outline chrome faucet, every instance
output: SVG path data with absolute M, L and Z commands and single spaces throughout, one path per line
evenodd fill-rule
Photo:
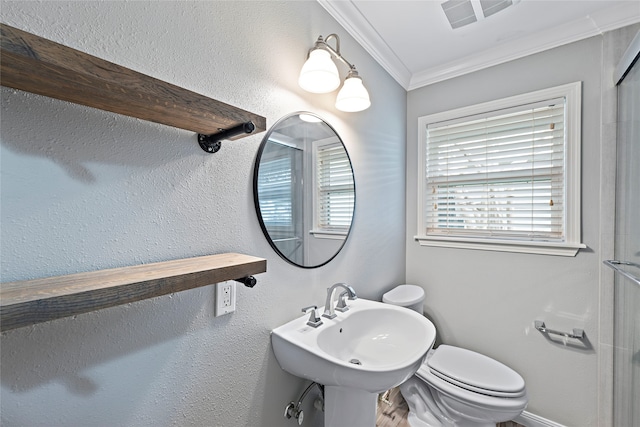
M 316 310 L 317 310 L 317 306 L 313 305 L 301 309 L 304 314 L 310 313 L 310 316 L 308 322 L 307 320 L 307 325 L 316 328 L 321 325 L 323 323 L 321 319 Z
M 345 289 L 345 291 L 339 294 L 338 301 L 336 305 L 335 310 L 343 312 L 347 311 L 350 308 L 346 305 L 345 298 L 352 300 L 358 299 L 354 289 L 350 286 L 344 283 L 337 283 L 327 289 L 327 298 L 325 304 L 325 310 L 322 316 L 326 318 L 332 319 L 336 317 L 333 304 L 334 294 L 336 290 L 340 287 Z

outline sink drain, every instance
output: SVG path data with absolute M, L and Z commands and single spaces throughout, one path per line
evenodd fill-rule
M 358 365 L 362 365 L 362 362 L 359 360 L 354 358 L 350 360 L 349 359 L 349 363 L 355 364 Z

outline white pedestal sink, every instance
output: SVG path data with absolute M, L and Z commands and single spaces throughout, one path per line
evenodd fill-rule
M 377 405 L 378 394 L 360 390 L 345 387 L 325 386 L 325 414 L 324 427 L 376 427 Z
M 325 427 L 375 427 L 377 395 L 404 382 L 416 372 L 435 340 L 435 327 L 428 319 L 411 310 L 400 307 L 363 299 L 349 301 L 349 310 L 332 319 L 322 318 L 323 324 L 316 328 L 307 325 L 308 315 L 304 315 L 273 330 L 271 336 L 274 353 L 282 369 L 294 375 L 325 385 Z

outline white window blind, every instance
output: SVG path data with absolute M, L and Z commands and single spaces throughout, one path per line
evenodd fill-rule
M 418 240 L 425 245 L 541 253 L 573 256 L 582 245 L 580 240 L 580 82 L 420 118 L 422 140 L 420 162 L 423 173 L 419 187 L 420 210 Z
M 316 182 L 317 189 L 316 213 L 317 230 L 344 232 L 349 230 L 353 213 L 355 199 L 354 184 L 351 166 L 347 153 L 341 143 L 318 146 L 316 157 L 316 169 L 317 173 Z
M 260 195 L 260 214 L 266 226 L 291 227 L 293 222 L 292 213 L 293 186 L 292 167 L 292 160 L 290 156 L 284 154 L 284 156 L 272 158 L 267 161 L 261 162 L 257 181 L 258 191 Z
M 506 111 L 499 111 L 450 123 L 429 125 L 427 129 L 427 200 L 426 217 L 427 234 L 442 233 L 450 235 L 557 240 L 563 240 L 564 172 L 564 99 L 555 99 L 548 105 L 529 105 Z

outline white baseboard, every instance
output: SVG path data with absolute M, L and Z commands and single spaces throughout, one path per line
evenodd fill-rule
M 527 427 L 566 427 L 563 425 L 555 422 L 536 415 L 525 411 L 513 420 L 519 424 L 523 425 Z

